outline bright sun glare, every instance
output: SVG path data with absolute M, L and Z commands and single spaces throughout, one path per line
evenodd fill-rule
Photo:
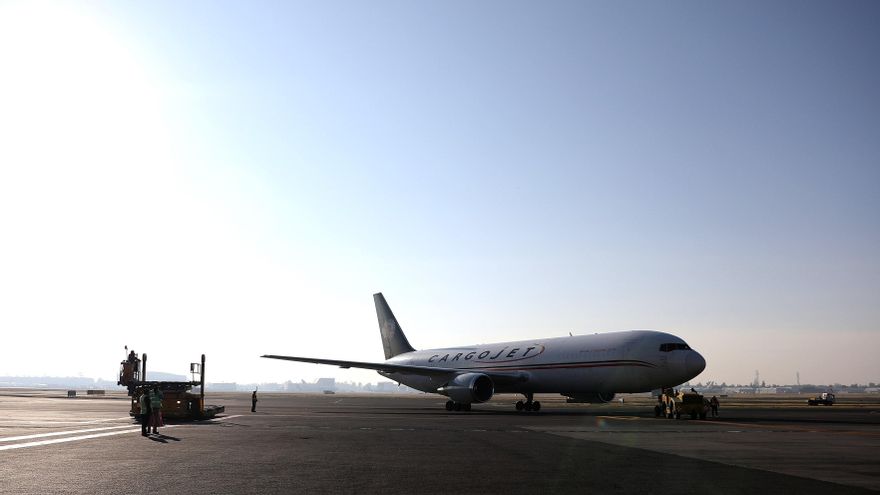
M 39 166 L 52 166 L 59 169 L 106 167 L 118 162 L 114 157 L 131 155 L 129 145 L 146 141 L 156 143 L 160 131 L 157 93 L 151 86 L 145 72 L 117 34 L 101 24 L 99 19 L 73 10 L 74 4 L 10 4 L 0 16 L 0 59 L 3 65 L 2 91 L 3 131 L 10 139 L 13 162 Z
M 0 5 L 0 236 L 0 302 L 0 328 L 12 329 L 12 340 L 0 357 L 0 371 L 37 374 L 70 373 L 71 369 L 47 369 L 17 351 L 16 334 L 25 342 L 41 339 L 48 344 L 42 351 L 43 363 L 70 363 L 66 349 L 77 349 L 79 372 L 105 377 L 116 370 L 107 356 L 157 330 L 170 334 L 183 328 L 217 332 L 229 328 L 268 327 L 276 321 L 273 308 L 283 308 L 280 298 L 289 296 L 277 281 L 285 277 L 276 266 L 266 266 L 249 250 L 248 237 L 232 228 L 221 203 L 201 196 L 200 188 L 188 179 L 173 151 L 167 94 L 168 81 L 157 82 L 160 71 L 98 12 L 86 12 L 90 5 L 73 3 L 20 3 Z M 205 349 L 185 341 L 199 332 L 178 336 L 179 352 L 188 353 L 184 359 L 168 351 L 162 354 L 171 363 L 191 358 L 192 348 Z
M 98 300 L 112 313 L 123 280 L 137 277 L 127 261 L 142 254 L 131 248 L 150 249 L 151 236 L 142 233 L 143 227 L 172 220 L 181 205 L 162 117 L 160 96 L 145 67 L 123 38 L 96 14 L 77 10 L 77 3 L 11 3 L 0 6 L 0 230 L 5 240 L 0 247 L 1 296 L 8 305 L 2 325 L 19 331 L 94 332 L 100 328 L 88 307 Z M 85 320 L 90 328 L 76 328 Z

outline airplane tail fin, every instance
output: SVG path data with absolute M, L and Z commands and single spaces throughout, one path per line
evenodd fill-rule
M 386 360 L 403 353 L 415 351 L 409 343 L 401 328 L 381 292 L 373 295 Z

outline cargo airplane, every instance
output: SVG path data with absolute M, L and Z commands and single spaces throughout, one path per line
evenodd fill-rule
M 678 337 L 667 333 L 642 330 L 463 346 L 418 351 L 411 346 L 382 294 L 376 293 L 374 299 L 386 361 L 378 363 L 276 355 L 262 355 L 266 358 L 376 370 L 381 375 L 420 391 L 440 394 L 449 397 L 445 408 L 450 411 L 471 410 L 471 404 L 486 402 L 496 393 L 523 394 L 526 400 L 516 402 L 516 410 L 538 411 L 542 405 L 532 397 L 536 393 L 560 393 L 575 402 L 609 402 L 618 393 L 646 392 L 683 383 L 697 376 L 705 367 L 705 359 Z

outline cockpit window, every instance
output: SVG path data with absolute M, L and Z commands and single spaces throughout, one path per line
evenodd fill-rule
M 660 352 L 670 352 L 674 350 L 690 350 L 690 348 L 687 344 L 683 343 L 665 343 L 660 345 Z

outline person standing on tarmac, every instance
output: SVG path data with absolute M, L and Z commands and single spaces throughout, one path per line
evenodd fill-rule
M 158 389 L 158 387 L 154 387 L 151 391 L 149 397 L 151 415 L 150 418 L 150 425 L 152 428 L 152 433 L 157 434 L 158 432 L 158 427 L 164 426 L 162 419 L 162 393 Z
M 252 405 L 251 412 L 255 412 L 256 405 L 258 401 L 257 396 L 257 390 L 254 390 L 252 394 Z
M 712 414 L 712 417 L 717 417 L 718 415 L 718 411 L 720 403 L 717 397 L 713 396 L 710 401 L 710 406 Z
M 149 432 L 149 424 L 151 417 L 149 391 L 144 390 L 139 399 L 140 413 L 140 418 L 142 429 L 142 436 L 148 436 Z

